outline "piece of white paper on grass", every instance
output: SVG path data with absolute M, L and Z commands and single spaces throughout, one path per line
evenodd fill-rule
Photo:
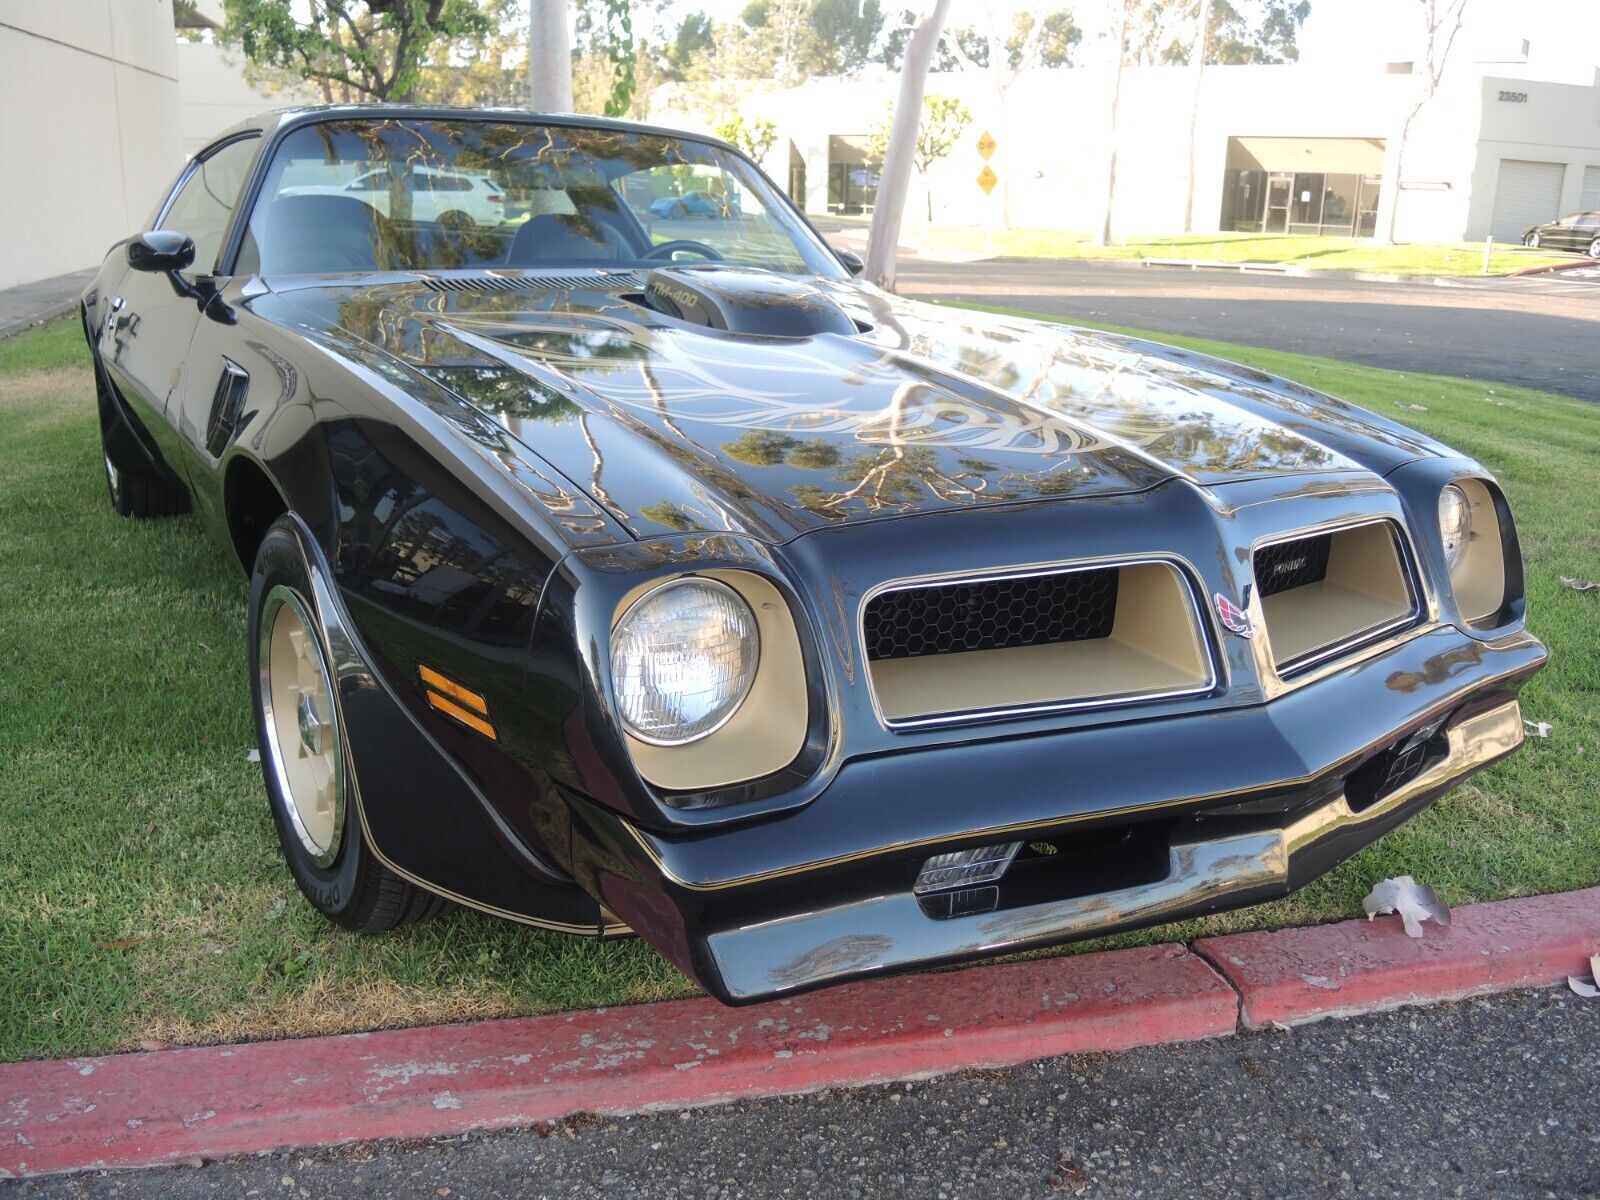
M 1377 915 L 1395 913 L 1401 917 L 1405 933 L 1412 938 L 1423 937 L 1422 921 L 1430 918 L 1442 926 L 1449 927 L 1451 923 L 1450 910 L 1436 895 L 1431 886 L 1417 883 L 1408 875 L 1380 881 L 1364 899 L 1363 904 L 1369 922 Z

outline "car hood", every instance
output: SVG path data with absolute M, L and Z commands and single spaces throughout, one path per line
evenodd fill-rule
M 1372 474 L 1440 449 L 1409 430 L 1268 376 L 1167 347 L 1060 326 L 905 301 L 857 283 L 814 279 L 804 287 L 847 313 L 858 332 L 779 338 L 700 327 L 648 307 L 637 273 L 562 276 L 391 276 L 355 284 L 302 283 L 285 298 L 384 351 L 492 417 L 604 507 L 637 538 L 670 532 L 735 531 L 777 542 L 825 525 L 942 510 L 1136 492 L 1179 477 L 1205 489 L 1274 475 Z

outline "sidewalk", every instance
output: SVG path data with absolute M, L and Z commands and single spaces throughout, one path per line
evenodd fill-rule
M 0 289 L 0 338 L 16 334 L 43 322 L 72 312 L 76 308 L 79 295 L 94 276 L 96 270 L 90 269 L 6 289 Z

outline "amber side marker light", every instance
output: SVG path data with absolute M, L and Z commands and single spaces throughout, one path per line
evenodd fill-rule
M 425 665 L 419 665 L 419 675 L 426 688 L 425 695 L 431 707 L 492 740 L 498 740 L 495 728 L 487 719 L 487 704 L 483 697 Z

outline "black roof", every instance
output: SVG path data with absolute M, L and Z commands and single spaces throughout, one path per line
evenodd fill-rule
M 658 125 L 576 113 L 542 113 L 514 107 L 479 107 L 394 103 L 385 102 L 296 106 L 265 111 L 237 124 L 213 138 L 212 143 L 251 129 L 275 135 L 305 125 L 336 119 L 383 120 L 412 118 L 420 120 L 481 119 L 604 130 L 614 130 L 690 139 L 715 145 L 742 155 L 738 148 L 715 136 Z

